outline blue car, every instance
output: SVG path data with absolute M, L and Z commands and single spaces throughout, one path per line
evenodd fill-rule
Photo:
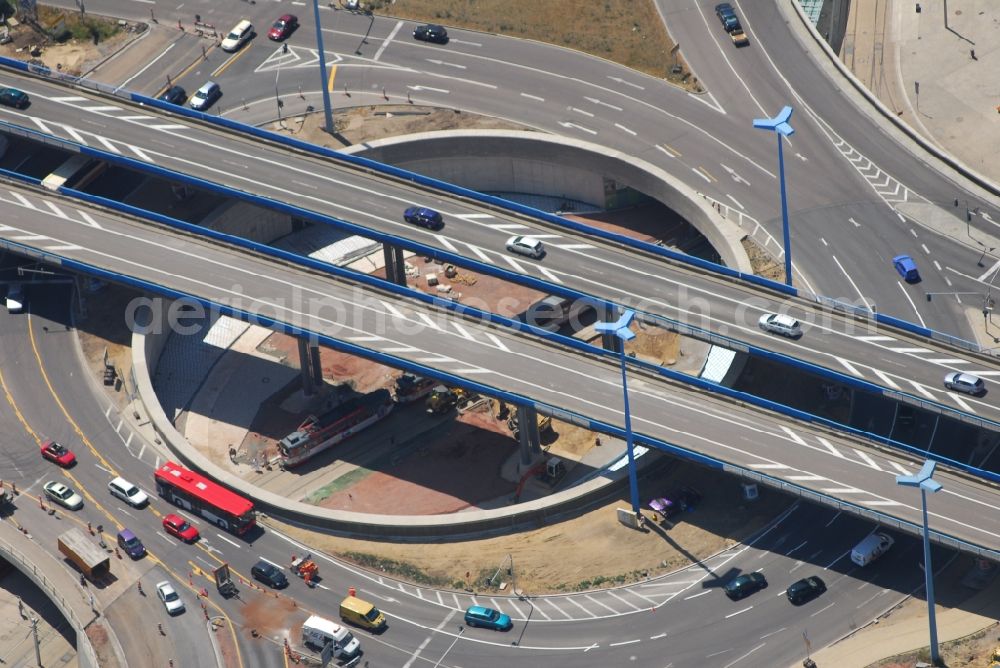
M 176 85 L 171 87 L 158 98 L 159 100 L 168 102 L 175 105 L 182 105 L 186 103 L 188 96 L 184 88 Z
M 899 255 L 893 258 L 893 264 L 895 269 L 904 280 L 909 283 L 915 283 L 920 282 L 921 278 L 916 264 L 910 256 L 906 255 Z
M 124 528 L 117 534 L 117 542 L 120 548 L 133 559 L 138 559 L 146 554 L 146 549 L 140 540 L 131 530 Z
M 512 621 L 509 616 L 493 609 L 481 606 L 470 606 L 465 613 L 465 623 L 471 627 L 480 627 L 503 631 L 509 630 L 512 626 Z
M 432 209 L 424 207 L 410 207 L 405 210 L 403 217 L 406 222 L 433 230 L 439 230 L 444 226 L 444 222 L 440 213 Z

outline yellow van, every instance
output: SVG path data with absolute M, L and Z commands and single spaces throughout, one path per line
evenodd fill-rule
M 386 625 L 385 617 L 381 611 L 372 604 L 368 602 L 353 596 L 349 596 L 342 601 L 340 608 L 340 615 L 343 621 L 364 628 L 375 630 L 382 630 Z

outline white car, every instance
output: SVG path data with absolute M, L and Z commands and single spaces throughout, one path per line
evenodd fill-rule
M 167 581 L 157 583 L 156 588 L 158 597 L 163 603 L 169 615 L 179 614 L 185 611 L 185 607 L 183 602 L 171 584 Z
M 24 306 L 24 296 L 23 285 L 20 283 L 11 283 L 8 288 L 6 298 L 6 307 L 10 313 L 22 313 Z
M 139 508 L 147 504 L 149 500 L 148 495 L 135 485 L 120 477 L 117 477 L 108 483 L 108 490 L 114 496 L 124 501 L 134 507 Z
M 761 329 L 791 338 L 797 338 L 802 336 L 802 330 L 799 321 L 787 315 L 769 313 L 761 316 L 758 323 Z
M 43 486 L 44 494 L 54 502 L 59 504 L 70 510 L 78 510 L 83 507 L 83 501 L 82 497 L 65 484 L 54 481 L 50 481 Z
M 237 50 L 251 38 L 254 34 L 253 24 L 244 18 L 233 28 L 221 42 L 221 47 L 224 51 L 233 52 Z
M 545 255 L 545 250 L 541 240 L 526 236 L 512 236 L 506 242 L 506 247 L 508 251 L 519 254 L 538 259 Z

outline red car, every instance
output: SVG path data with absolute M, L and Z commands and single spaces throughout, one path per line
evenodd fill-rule
M 298 20 L 295 15 L 287 14 L 280 17 L 273 25 L 269 31 L 268 36 L 271 40 L 279 41 L 288 37 L 298 26 Z
M 75 464 L 76 460 L 74 453 L 52 440 L 47 440 L 40 445 L 43 458 L 51 461 L 63 467 L 67 468 Z
M 164 517 L 162 522 L 164 530 L 169 534 L 174 536 L 188 543 L 192 543 L 199 539 L 200 535 L 198 530 L 181 517 L 175 514 L 169 514 Z

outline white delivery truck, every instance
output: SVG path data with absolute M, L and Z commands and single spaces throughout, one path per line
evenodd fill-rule
M 856 564 L 863 567 L 866 566 L 886 552 L 894 543 L 894 539 L 886 533 L 877 530 L 858 543 L 851 551 L 851 560 Z
M 303 643 L 321 649 L 329 643 L 335 643 L 336 649 L 334 656 L 338 659 L 348 661 L 358 658 L 361 654 L 360 643 L 351 632 L 341 625 L 313 614 L 303 623 L 302 634 Z

